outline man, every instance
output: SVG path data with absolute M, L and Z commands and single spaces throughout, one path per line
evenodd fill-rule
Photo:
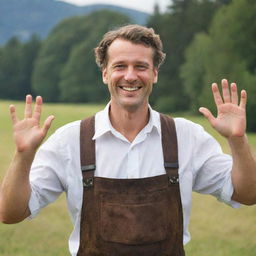
M 63 190 L 67 193 L 68 207 L 74 223 L 74 229 L 70 237 L 69 246 L 71 255 L 167 255 L 176 256 L 185 255 L 183 247 L 190 239 L 188 228 L 192 190 L 207 194 L 212 194 L 220 200 L 235 207 L 241 203 L 249 205 L 256 203 L 256 164 L 249 147 L 245 134 L 246 124 L 246 92 L 241 90 L 241 98 L 239 103 L 236 83 L 229 85 L 227 80 L 222 79 L 222 97 L 216 84 L 211 85 L 218 112 L 216 119 L 206 107 L 199 109 L 218 132 L 228 140 L 233 157 L 222 154 L 219 144 L 198 125 L 182 118 L 170 119 L 151 109 L 148 103 L 149 96 L 158 78 L 158 70 L 165 57 L 159 36 L 151 29 L 136 25 L 128 25 L 107 33 L 95 51 L 97 64 L 101 67 L 103 81 L 108 87 L 111 98 L 109 103 L 104 110 L 96 114 L 95 119 L 70 123 L 59 129 L 37 150 L 48 130 L 54 117 L 49 115 L 41 128 L 39 124 L 42 107 L 42 98 L 37 96 L 34 111 L 32 111 L 32 97 L 28 94 L 26 101 L 24 119 L 18 120 L 14 106 L 10 106 L 10 112 L 12 117 L 16 150 L 13 160 L 2 183 L 0 201 L 0 221 L 7 223 L 15 223 L 36 215 L 40 209 L 56 199 Z

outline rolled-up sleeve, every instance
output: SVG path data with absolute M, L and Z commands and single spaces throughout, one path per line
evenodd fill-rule
M 65 146 L 61 144 L 61 141 L 58 134 L 53 134 L 39 149 L 36 155 L 31 168 L 30 174 L 31 194 L 29 202 L 29 207 L 31 214 L 29 218 L 35 217 L 41 209 L 50 203 L 56 200 L 61 193 L 65 190 L 66 184 L 66 171 L 67 159 L 65 156 Z
M 210 135 L 206 132 L 204 130 L 201 126 L 197 125 L 195 128 L 193 135 L 194 140 L 193 165 L 193 173 L 194 177 L 193 190 L 200 193 L 206 194 L 210 194 L 214 196 L 220 201 L 232 206 L 233 207 L 239 207 L 240 204 L 236 202 L 231 199 L 234 189 L 232 184 L 231 173 L 232 166 L 233 162 L 231 156 L 223 153 L 221 148 L 218 142 Z

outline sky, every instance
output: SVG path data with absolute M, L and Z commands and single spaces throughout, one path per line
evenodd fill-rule
M 154 8 L 155 3 L 157 2 L 160 8 L 160 11 L 164 11 L 171 1 L 169 0 L 58 0 L 65 2 L 81 6 L 95 4 L 109 4 L 121 6 L 123 7 L 135 9 L 149 13 L 152 13 Z

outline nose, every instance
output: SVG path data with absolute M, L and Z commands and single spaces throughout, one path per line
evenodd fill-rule
M 137 81 L 137 77 L 136 70 L 135 71 L 133 67 L 128 67 L 124 76 L 124 78 L 127 82 L 132 83 L 136 81 Z

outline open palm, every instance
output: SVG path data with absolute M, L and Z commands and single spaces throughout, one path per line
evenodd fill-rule
M 20 120 L 17 117 L 15 108 L 12 104 L 10 107 L 10 112 L 13 124 L 13 128 L 14 140 L 16 145 L 17 151 L 21 152 L 28 151 L 32 151 L 36 150 L 41 143 L 45 137 L 51 125 L 51 123 L 54 118 L 53 116 L 49 116 L 45 121 L 42 127 L 40 127 L 40 120 L 42 108 L 42 99 L 39 95 L 36 99 L 35 107 L 33 112 L 32 107 L 32 96 L 27 94 L 26 99 L 25 110 L 24 115 L 24 119 Z
M 225 78 L 222 81 L 222 97 L 216 83 L 212 83 L 212 90 L 217 109 L 217 117 L 215 118 L 210 111 L 206 108 L 200 108 L 199 110 L 209 121 L 212 126 L 223 136 L 228 138 L 233 137 L 239 137 L 244 135 L 246 130 L 246 109 L 245 111 L 247 97 L 244 89 L 241 92 L 240 104 L 238 99 L 237 86 L 233 82 L 229 88 L 228 82 Z

